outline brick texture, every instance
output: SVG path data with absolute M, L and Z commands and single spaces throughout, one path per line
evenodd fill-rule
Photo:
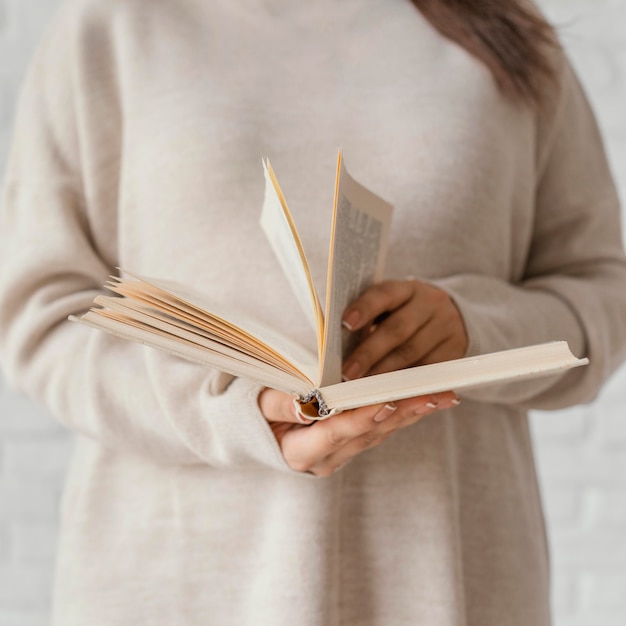
M 626 622 L 626 368 L 622 368 L 612 379 L 593 404 L 552 413 L 536 413 L 532 418 L 540 480 L 542 484 L 552 555 L 554 620 L 556 626 L 624 626 Z M 596 110 L 622 200 L 626 197 L 626 0 L 542 0 L 541 5 L 556 26 Z
M 551 413 L 533 414 L 532 422 L 551 545 L 553 569 L 554 626 L 626 625 L 626 367 L 619 371 L 592 405 Z M 62 478 L 71 451 L 71 439 L 45 413 L 0 381 L 0 626 L 45 626 L 48 612 Z M 556 25 L 596 109 L 622 199 L 626 193 L 626 0 L 539 0 L 542 7 Z M 4 169 L 18 87 L 29 58 L 45 23 L 59 0 L 0 0 L 0 170 Z

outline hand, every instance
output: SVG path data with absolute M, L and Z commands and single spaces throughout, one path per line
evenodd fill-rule
M 439 362 L 463 357 L 467 349 L 468 341 L 466 329 L 460 312 L 447 293 L 429 284 L 416 280 L 387 281 L 374 285 L 347 308 L 343 317 L 343 323 L 350 331 L 363 331 L 364 339 L 344 363 L 343 372 L 345 378 L 351 380 L 364 376 L 397 370 L 412 366 Z M 376 324 L 377 318 L 383 320 Z
M 438 410 L 454 407 L 460 402 L 453 391 L 402 400 L 395 403 L 373 405 L 343 412 L 325 420 L 313 422 L 307 427 L 298 419 L 292 396 L 276 390 L 266 388 L 259 394 L 259 407 L 272 428 L 287 464 L 295 471 L 307 472 L 320 477 L 329 476 L 360 453 L 381 444 L 395 432 L 413 424 L 425 416 Z

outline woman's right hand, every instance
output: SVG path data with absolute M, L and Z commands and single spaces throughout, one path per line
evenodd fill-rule
M 270 388 L 261 390 L 258 400 L 260 409 L 272 428 L 287 463 L 291 469 L 321 477 L 329 476 L 360 453 L 383 443 L 395 432 L 415 423 L 425 416 L 442 409 L 452 408 L 460 402 L 453 391 L 405 399 L 392 403 L 373 405 L 346 411 L 324 420 L 312 421 L 309 426 L 302 423 L 302 416 L 298 417 L 293 396 Z

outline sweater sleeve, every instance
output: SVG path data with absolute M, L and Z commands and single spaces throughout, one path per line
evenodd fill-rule
M 270 428 L 257 407 L 258 385 L 232 377 L 67 321 L 67 316 L 85 311 L 116 264 L 115 247 L 116 160 L 120 155 L 101 156 L 93 134 L 87 133 L 78 103 L 82 98 L 79 75 L 82 59 L 77 50 L 74 16 L 64 7 L 51 25 L 28 73 L 19 104 L 13 145 L 3 191 L 0 230 L 0 362 L 7 379 L 43 404 L 68 427 L 111 447 L 144 453 L 161 462 L 210 464 L 220 468 L 265 466 L 290 473 Z M 103 80 L 89 97 L 92 106 L 100 106 L 107 97 L 108 82 L 115 83 L 115 65 L 103 62 Z M 121 131 L 114 114 L 104 108 L 96 131 L 106 135 L 108 146 Z M 80 35 L 94 48 L 103 47 L 96 31 Z M 93 216 L 99 213 L 110 217 L 95 228 Z
M 566 374 L 537 380 L 475 390 L 464 394 L 476 400 L 516 404 L 526 408 L 553 409 L 593 400 L 602 384 L 626 358 L 626 263 L 623 250 L 619 203 L 596 122 L 585 95 L 571 67 L 565 62 L 560 79 L 560 95 L 552 123 L 541 129 L 533 239 L 527 260 L 525 275 L 519 283 L 513 284 L 488 276 L 467 274 L 448 277 L 435 282 L 453 297 L 464 317 L 470 341 L 468 356 L 554 340 L 566 340 L 576 355 L 589 357 L 590 365 L 572 370 Z

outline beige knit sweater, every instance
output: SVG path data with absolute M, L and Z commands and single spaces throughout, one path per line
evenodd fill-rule
M 501 96 L 486 68 L 434 32 L 407 0 L 69 0 L 48 31 L 25 84 L 3 199 L 0 250 L 0 354 L 7 377 L 38 399 L 79 436 L 64 497 L 53 623 L 57 626 L 149 625 L 154 626 L 544 626 L 549 623 L 548 555 L 526 414 L 528 407 L 556 408 L 590 400 L 624 356 L 626 344 L 626 267 L 620 240 L 619 207 L 593 116 L 567 63 L 559 59 L 559 85 L 543 117 Z M 183 282 L 240 306 L 302 338 L 309 330 L 257 225 L 263 190 L 261 156 L 271 157 L 305 240 L 315 277 L 323 280 L 336 148 L 341 145 L 353 176 L 396 205 L 388 267 L 388 277 L 421 276 L 451 292 L 467 321 L 471 354 L 565 338 L 576 353 L 589 355 L 592 364 L 561 377 L 467 394 L 458 408 L 433 415 L 359 457 L 329 480 L 291 472 L 257 406 L 258 386 L 65 321 L 68 315 L 85 310 L 115 266 Z

